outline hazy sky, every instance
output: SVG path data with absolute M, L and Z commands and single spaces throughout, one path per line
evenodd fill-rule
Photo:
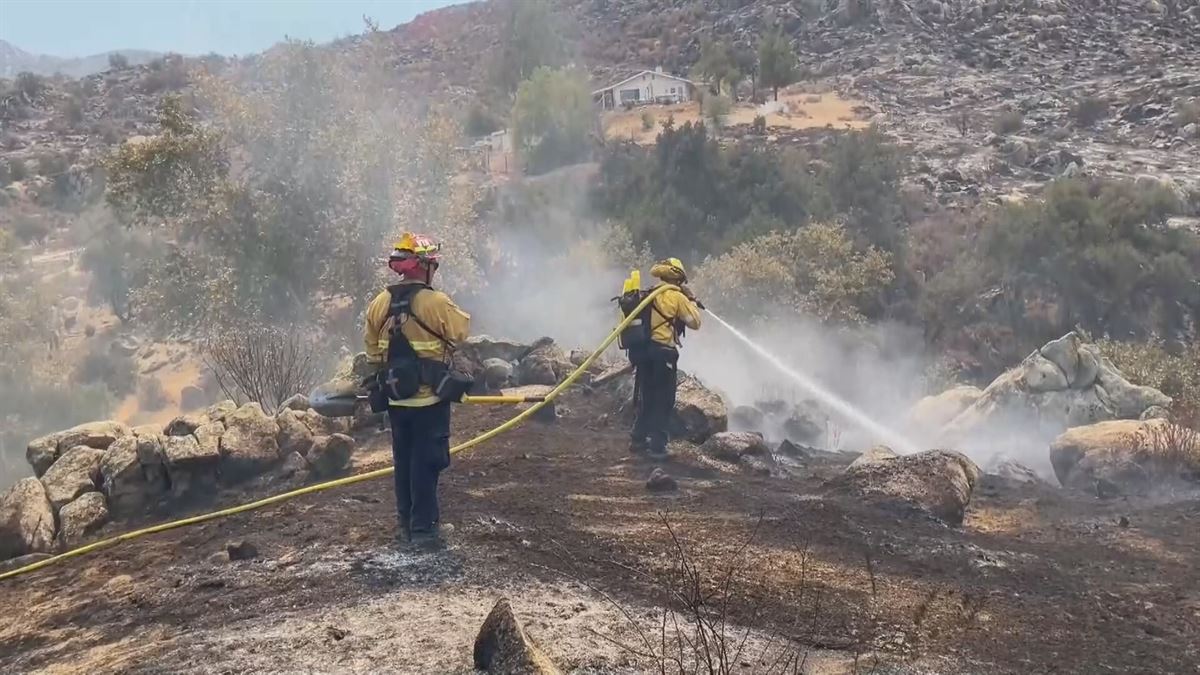
M 142 49 L 193 54 L 215 52 L 228 55 L 261 51 L 288 36 L 322 42 L 362 31 L 364 14 L 379 22 L 380 28 L 389 29 L 426 11 L 461 1 L 457 0 L 0 0 L 0 38 L 30 53 L 68 57 L 85 56 L 117 49 Z

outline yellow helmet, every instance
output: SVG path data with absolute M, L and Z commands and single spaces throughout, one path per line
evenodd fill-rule
M 656 262 L 652 267 L 650 271 L 651 275 L 669 284 L 684 283 L 688 280 L 685 268 L 682 262 L 677 258 L 672 257 Z
M 394 253 L 408 252 L 420 256 L 436 259 L 440 250 L 440 244 L 430 236 L 408 232 L 406 232 L 401 237 L 393 246 Z

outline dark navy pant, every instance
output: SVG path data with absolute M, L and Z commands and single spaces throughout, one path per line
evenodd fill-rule
M 640 354 L 635 362 L 635 395 L 637 399 L 636 417 L 631 438 L 635 444 L 647 444 L 651 451 L 660 454 L 665 452 L 669 437 L 669 428 L 676 400 L 678 352 L 674 348 L 654 346 L 644 354 Z
M 440 472 L 450 465 L 449 445 L 451 409 L 448 401 L 425 407 L 389 407 L 389 418 L 391 426 L 397 511 L 401 526 L 418 533 L 432 531 L 439 520 L 437 485 Z

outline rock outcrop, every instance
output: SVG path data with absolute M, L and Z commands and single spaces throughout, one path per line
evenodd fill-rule
M 944 427 L 942 439 L 955 444 L 995 428 L 1018 428 L 1051 438 L 1068 428 L 1114 419 L 1139 419 L 1148 409 L 1169 407 L 1171 398 L 1152 388 L 1131 384 L 1094 344 L 1083 343 L 1075 333 L 1071 333 L 1031 353 L 1022 363 L 998 377 L 975 400 Z
M 1185 483 L 1200 483 L 1200 434 L 1160 419 L 1147 420 L 1115 420 L 1069 429 L 1054 440 L 1050 447 L 1050 460 L 1059 483 L 1063 486 L 1091 491 L 1104 489 L 1125 494 L 1144 494 L 1159 486 L 1169 487 Z
M 59 542 L 65 548 L 71 548 L 77 546 L 88 536 L 105 524 L 109 519 L 109 513 L 105 496 L 99 492 L 88 492 L 62 508 L 60 512 Z
M 265 414 L 258 403 L 249 403 L 226 415 L 224 422 L 226 429 L 221 438 L 220 447 L 222 476 L 233 481 L 241 480 L 264 472 L 280 460 L 278 441 L 279 427 L 275 420 Z
M 715 434 L 728 430 L 728 419 L 726 406 L 720 396 L 706 387 L 693 377 L 680 373 L 671 431 L 673 437 L 685 439 L 694 443 L 702 443 Z
M 78 445 L 64 453 L 41 478 L 46 490 L 47 495 L 56 512 L 64 506 L 86 492 L 98 490 L 100 478 L 100 466 L 105 451 L 83 445 Z
M 37 478 L 29 477 L 19 481 L 0 498 L 0 560 L 35 553 L 45 553 L 51 551 L 54 544 L 56 525 L 54 509 L 43 485 Z
M 473 658 L 475 668 L 486 672 L 517 675 L 558 675 L 562 673 L 527 636 L 515 615 L 508 599 L 502 598 L 494 606 L 481 628 L 474 643 Z
M 887 506 L 899 505 L 931 515 L 950 525 L 960 525 L 981 473 L 978 467 L 968 458 L 960 453 L 943 450 L 930 450 L 903 456 L 890 456 L 880 451 L 873 460 L 853 463 L 842 475 L 831 480 L 827 487 L 832 493 L 864 499 Z
M 543 338 L 534 344 L 527 354 L 523 355 L 519 361 L 515 372 L 517 380 L 520 385 L 555 385 L 569 374 L 574 368 L 566 352 L 549 338 Z
M 307 462 L 314 474 L 319 477 L 331 477 L 344 473 L 349 466 L 352 453 L 355 446 L 354 439 L 347 435 L 338 433 L 328 436 L 318 436 L 314 438 L 306 457 Z
M 983 390 L 973 386 L 958 386 L 938 394 L 922 398 L 909 410 L 905 421 L 908 427 L 916 432 L 933 433 L 941 429 L 977 401 L 983 394 Z
M 731 463 L 739 463 L 744 456 L 770 456 L 771 452 L 761 434 L 749 432 L 718 432 L 708 439 L 699 447 L 702 453 L 714 458 Z

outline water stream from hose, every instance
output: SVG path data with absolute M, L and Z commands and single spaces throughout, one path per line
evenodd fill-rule
M 716 314 L 707 309 L 708 314 L 759 355 L 828 407 L 841 415 L 848 421 L 871 433 L 877 441 L 885 443 L 894 448 L 897 452 L 907 454 L 919 451 L 918 446 L 898 432 L 874 420 L 863 411 L 826 388 L 819 382 L 810 376 L 795 370 Z

